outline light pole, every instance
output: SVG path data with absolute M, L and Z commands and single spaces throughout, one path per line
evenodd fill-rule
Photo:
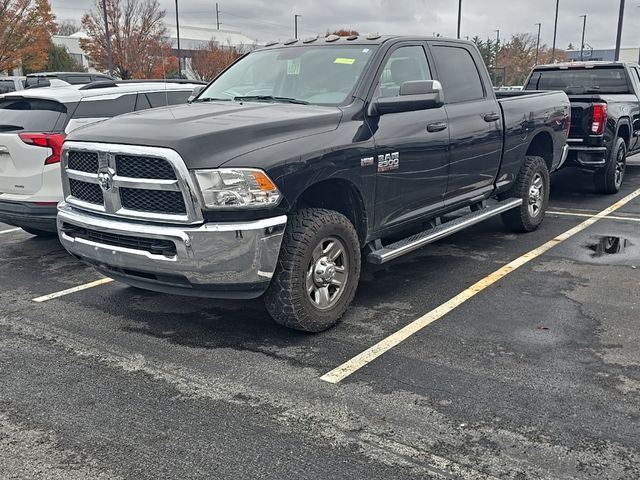
M 580 18 L 583 18 L 583 23 L 582 36 L 580 54 L 580 61 L 584 60 L 583 59 L 583 57 L 585 38 L 587 15 L 585 13 L 585 15 L 581 15 Z
M 499 66 L 498 65 L 498 57 L 500 46 L 500 31 L 498 28 L 496 31 L 495 29 L 496 35 L 496 46 L 495 63 L 495 67 Z
M 106 4 L 106 0 L 103 0 L 102 2 L 104 17 L 105 29 L 106 43 L 108 63 L 109 75 L 113 77 L 113 68 L 112 51 L 110 38 L 110 34 L 108 22 L 108 18 Z
M 178 2 L 178 0 L 175 0 L 176 20 L 177 43 L 177 50 L 178 70 L 179 78 L 182 78 L 181 54 L 180 40 L 179 25 Z
M 558 18 L 559 8 L 559 4 L 560 0 L 556 0 L 555 20 L 554 25 L 553 43 L 552 50 L 552 56 L 551 63 L 554 63 L 555 59 L 556 44 L 557 32 Z
M 623 18 L 625 6 L 625 0 L 620 0 L 620 4 L 618 24 L 616 41 L 615 54 L 615 61 L 618 61 L 620 56 L 621 39 L 622 35 L 623 22 Z
M 298 39 L 298 18 L 302 16 L 303 15 L 297 14 L 295 14 L 294 17 L 294 38 Z
M 458 14 L 457 33 L 457 38 L 460 39 L 461 37 L 461 27 L 462 7 L 462 0 L 459 0 L 458 9 Z
M 541 29 L 541 23 L 537 23 L 534 25 L 538 26 L 537 40 L 536 49 L 536 53 L 535 62 L 536 66 L 538 64 L 539 52 L 540 41 Z

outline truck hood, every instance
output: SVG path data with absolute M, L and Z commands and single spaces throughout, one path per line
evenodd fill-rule
M 212 102 L 153 109 L 120 116 L 106 121 L 77 129 L 68 136 L 66 140 L 106 143 L 124 144 L 170 148 L 178 152 L 190 169 L 203 168 L 215 168 L 240 155 L 275 144 L 336 129 L 343 113 L 339 108 L 279 103 L 239 102 Z

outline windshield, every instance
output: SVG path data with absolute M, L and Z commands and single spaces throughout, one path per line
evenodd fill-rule
M 275 101 L 329 105 L 339 105 L 346 101 L 351 95 L 376 47 L 372 46 L 351 45 L 349 46 L 314 46 L 294 47 L 254 52 L 237 62 L 219 77 L 200 95 L 196 101 L 219 100 L 238 100 Z
M 569 94 L 575 95 L 592 93 L 609 94 L 623 94 L 631 92 L 624 69 L 620 67 L 610 68 L 587 68 L 581 67 L 577 68 L 546 70 L 538 70 L 534 71 L 526 87 L 527 90 L 562 90 Z
M 54 101 L 38 99 L 18 98 L 6 98 L 0 100 L 0 131 L 4 133 L 11 131 L 48 132 L 54 131 L 56 124 L 62 115 L 66 115 L 67 109 L 63 104 Z

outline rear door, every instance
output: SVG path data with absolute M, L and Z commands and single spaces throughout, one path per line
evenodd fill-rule
M 41 188 L 45 161 L 52 153 L 52 149 L 27 144 L 20 138 L 19 133 L 49 133 L 56 132 L 65 121 L 67 114 L 67 108 L 64 104 L 50 100 L 16 97 L 0 98 L 0 194 L 20 194 L 27 195 L 35 193 Z
M 502 115 L 500 107 L 490 86 L 483 83 L 479 68 L 485 68 L 472 50 L 464 44 L 440 43 L 435 41 L 430 43 L 430 49 L 435 61 L 437 76 L 443 87 L 446 114 L 448 118 L 450 140 L 449 163 L 449 179 L 445 197 L 445 204 L 471 199 L 491 191 L 499 168 L 502 155 L 503 137 Z
M 375 222 L 377 229 L 401 224 L 426 214 L 441 207 L 447 183 L 447 153 L 449 142 L 449 133 L 447 127 L 447 118 L 444 107 L 433 109 L 380 115 L 370 119 L 376 146 L 376 158 L 362 159 L 363 164 L 373 164 L 377 167 Z M 391 47 L 382 64 L 371 100 L 399 95 L 401 85 L 406 82 L 433 79 L 423 42 L 407 42 Z
M 109 94 L 83 98 L 74 113 L 71 120 L 67 126 L 66 131 L 68 133 L 81 126 L 87 125 L 108 119 L 118 115 L 133 112 L 135 108 L 137 93 L 128 93 L 126 94 Z

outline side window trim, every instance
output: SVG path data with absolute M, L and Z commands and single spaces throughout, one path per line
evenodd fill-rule
M 371 102 L 373 98 L 382 73 L 389 59 L 393 54 L 397 50 L 404 47 L 421 47 L 425 55 L 425 58 L 432 77 L 434 76 L 434 66 L 428 53 L 426 42 L 422 41 L 408 41 L 406 42 L 400 42 L 393 45 L 388 49 L 379 65 L 377 67 L 373 77 L 374 80 L 371 85 L 367 94 L 367 102 Z

